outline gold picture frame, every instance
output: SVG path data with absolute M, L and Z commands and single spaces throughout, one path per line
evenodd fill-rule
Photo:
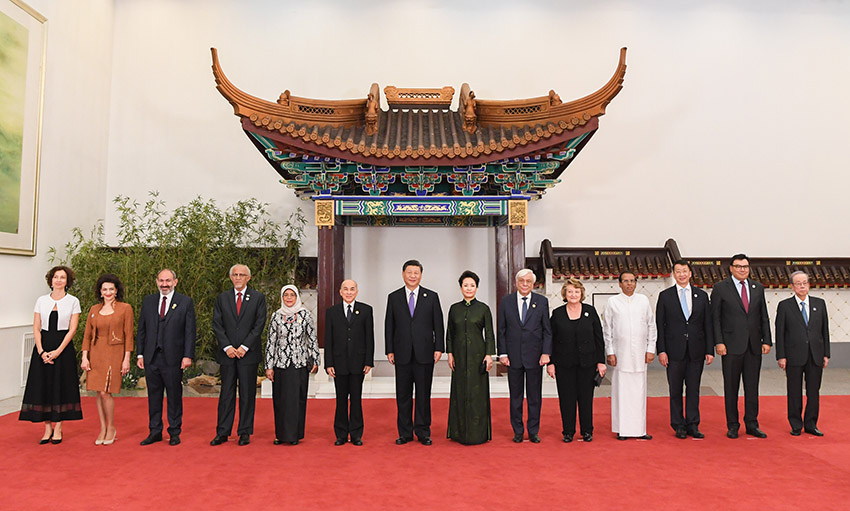
M 45 17 L 20 0 L 0 0 L 0 37 L 4 42 L 0 66 L 0 149 L 4 156 L 0 163 L 0 254 L 35 256 L 36 250 L 39 181 L 46 54 L 47 22 Z

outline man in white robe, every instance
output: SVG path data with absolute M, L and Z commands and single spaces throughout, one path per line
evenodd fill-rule
M 657 331 L 653 313 L 648 298 L 644 295 L 635 293 L 636 285 L 636 275 L 630 272 L 622 272 L 619 277 L 619 283 L 622 293 L 610 298 L 606 305 L 603 317 L 603 332 L 608 365 L 613 367 L 611 372 L 612 390 L 612 430 L 620 441 L 629 438 L 651 439 L 646 430 L 647 366 L 655 358 Z

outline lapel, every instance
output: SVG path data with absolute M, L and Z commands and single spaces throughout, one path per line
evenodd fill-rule
M 228 299 L 228 308 L 234 320 L 238 322 L 239 318 L 236 309 L 236 296 L 232 288 L 229 292 Z M 244 311 L 244 309 L 246 302 L 247 293 L 248 289 L 246 288 L 243 292 L 243 300 L 242 307 Z
M 534 292 L 533 291 L 529 293 L 527 304 L 528 302 L 528 307 L 526 315 L 526 320 L 523 325 L 519 309 L 518 306 L 514 308 L 518 316 L 520 323 L 523 328 L 529 324 L 535 309 L 536 309 L 535 304 Z M 517 294 L 517 300 L 521 300 L 520 299 Z
M 171 300 L 171 303 L 167 312 L 165 316 L 163 327 L 167 326 L 171 319 L 177 311 L 181 306 L 182 301 L 180 299 L 180 295 L 176 291 L 172 291 L 174 295 Z
M 733 277 L 729 276 L 729 281 L 731 285 L 733 293 L 737 300 L 737 302 L 741 309 L 746 315 L 749 312 L 744 307 L 738 287 L 739 287 L 738 283 L 739 281 Z M 747 290 L 748 294 L 748 298 L 750 307 L 752 307 L 752 294 L 749 287 Z M 749 278 L 746 281 L 748 287 L 750 282 Z
M 413 317 L 412 315 L 411 320 L 415 318 L 420 314 L 421 306 L 424 302 L 424 301 L 428 299 L 428 293 L 430 292 L 421 286 L 420 285 L 418 295 L 416 298 L 414 312 Z M 405 287 L 405 297 L 407 296 Z M 407 305 L 407 303 L 404 304 Z
M 796 309 L 796 316 L 801 326 L 804 330 L 808 330 L 808 326 L 805 321 L 802 314 L 802 309 L 798 305 L 796 295 L 791 298 L 791 304 L 792 308 Z M 814 308 L 811 297 L 808 297 L 809 305 L 809 325 L 812 321 L 812 312 Z
M 681 300 L 678 285 L 674 284 L 671 289 L 672 300 L 676 303 L 674 308 L 678 311 L 678 314 L 683 321 L 686 322 L 690 319 L 685 317 L 681 305 Z M 694 311 L 696 307 L 696 293 L 693 293 L 693 296 L 690 314 L 692 318 Z M 692 293 L 693 291 L 693 286 L 691 285 Z

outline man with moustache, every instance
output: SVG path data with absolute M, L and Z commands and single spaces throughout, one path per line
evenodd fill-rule
M 385 320 L 385 345 L 388 361 L 395 366 L 398 438 L 395 444 L 402 445 L 413 440 L 414 432 L 422 445 L 431 445 L 431 414 L 430 397 L 434 366 L 444 352 L 444 328 L 442 311 L 437 293 L 420 286 L 423 268 L 418 260 L 408 260 L 403 265 L 403 287 L 389 294 Z M 413 397 L 415 387 L 415 416 L 413 408 Z
M 358 292 L 358 286 L 354 280 L 348 279 L 341 282 L 340 293 L 343 301 L 327 309 L 325 320 L 325 334 L 324 347 L 326 372 L 333 378 L 336 394 L 336 407 L 334 420 L 335 446 L 344 445 L 349 438 L 354 446 L 363 446 L 362 438 L 364 425 L 361 397 L 364 378 L 374 365 L 374 332 L 372 307 L 362 302 L 355 302 Z
M 247 265 L 237 264 L 231 267 L 228 275 L 234 287 L 219 294 L 215 301 L 213 313 L 213 329 L 218 345 L 216 357 L 220 365 L 221 385 L 218 408 L 216 434 L 210 444 L 215 446 L 227 441 L 234 423 L 237 383 L 239 390 L 239 420 L 237 431 L 240 446 L 248 445 L 253 432 L 258 366 L 262 357 L 262 342 L 261 337 L 267 317 L 266 300 L 264 294 L 246 286 L 251 278 L 251 272 Z
M 183 370 L 190 366 L 194 357 L 196 338 L 196 318 L 193 300 L 189 297 L 174 291 L 178 281 L 176 272 L 167 268 L 158 273 L 156 280 L 160 292 L 146 296 L 142 302 L 136 338 L 137 366 L 145 371 L 148 394 L 149 422 L 149 435 L 139 443 L 145 446 L 161 441 L 163 427 L 162 414 L 163 392 L 167 397 L 167 408 L 169 444 L 175 446 L 181 443 L 180 435 L 182 428 L 182 380 Z

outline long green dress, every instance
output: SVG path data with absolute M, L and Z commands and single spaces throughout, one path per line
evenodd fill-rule
M 488 373 L 481 374 L 480 367 L 485 355 L 495 353 L 495 343 L 491 311 L 487 305 L 473 298 L 471 302 L 461 301 L 452 305 L 449 311 L 446 342 L 446 350 L 453 355 L 455 362 L 455 369 L 452 374 L 447 437 L 463 444 L 481 444 L 491 439 L 491 424 Z

